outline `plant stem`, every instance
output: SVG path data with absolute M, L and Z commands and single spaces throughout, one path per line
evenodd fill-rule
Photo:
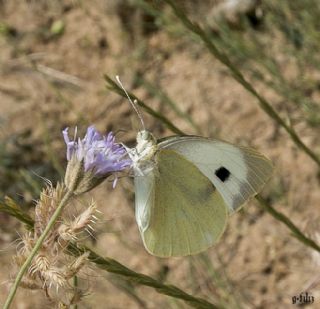
M 266 202 L 267 201 L 260 196 L 262 195 L 256 195 L 256 198 L 260 204 L 262 208 L 263 208 L 277 220 L 280 221 L 286 225 L 291 231 L 293 236 L 303 243 L 307 246 L 312 248 L 318 252 L 320 252 L 320 247 L 316 242 L 304 235 L 302 231 L 295 225 L 293 223 L 289 218 L 282 213 L 278 211 Z
M 68 252 L 75 256 L 79 256 L 84 253 L 90 251 L 89 260 L 92 262 L 98 267 L 103 270 L 123 276 L 132 281 L 141 285 L 148 286 L 154 288 L 158 293 L 170 296 L 179 299 L 186 301 L 189 305 L 195 308 L 202 309 L 222 309 L 224 307 L 213 304 L 206 300 L 192 295 L 187 293 L 179 288 L 173 285 L 164 283 L 147 275 L 133 271 L 117 261 L 113 259 L 106 257 L 102 257 L 93 251 L 88 248 L 84 246 L 79 246 L 71 243 L 68 247 Z
M 78 288 L 78 278 L 76 274 L 73 278 L 73 286 L 75 289 L 76 291 Z M 77 302 L 76 304 L 72 304 L 70 307 L 70 309 L 78 309 Z
M 57 208 L 52 216 L 45 229 L 37 241 L 29 256 L 20 269 L 16 277 L 15 281 L 10 290 L 9 294 L 5 303 L 3 309 L 8 309 L 12 303 L 13 300 L 20 282 L 22 280 L 23 276 L 28 269 L 33 259 L 41 247 L 46 237 L 53 226 L 60 215 L 64 207 L 67 203 L 73 194 L 73 191 L 68 190 L 60 202 Z

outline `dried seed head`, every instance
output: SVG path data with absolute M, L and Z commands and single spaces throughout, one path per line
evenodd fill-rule
M 71 278 L 75 276 L 86 263 L 90 254 L 89 252 L 86 252 L 80 256 L 76 259 L 67 267 L 66 274 L 66 278 Z
M 41 253 L 36 255 L 32 264 L 30 268 L 29 269 L 29 273 L 34 274 L 37 272 L 41 272 L 40 273 L 48 271 L 50 268 L 51 263 L 50 262 L 49 258 L 43 253 L 41 255 Z
M 61 224 L 58 230 L 59 237 L 63 240 L 68 242 L 71 241 L 76 241 L 77 239 L 76 235 L 72 230 L 70 224 L 66 223 L 67 224 Z M 62 242 L 62 246 L 65 246 L 65 242 Z M 60 239 L 59 242 L 61 243 Z
M 63 224 L 59 227 L 58 232 L 60 237 L 64 240 L 69 241 L 73 240 L 74 241 L 77 239 L 77 235 L 84 230 L 88 228 L 91 224 L 95 223 L 96 219 L 95 214 L 97 212 L 97 208 L 96 204 L 92 201 L 88 208 L 78 216 L 71 222 Z
M 65 303 L 63 298 L 69 289 L 70 291 L 67 303 L 76 303 L 84 294 L 78 288 L 74 289 L 70 289 L 70 279 L 76 275 L 86 264 L 89 253 L 85 253 L 78 257 L 70 258 L 66 253 L 66 249 L 70 241 L 77 241 L 79 233 L 91 227 L 90 225 L 96 221 L 95 213 L 98 212 L 96 204 L 92 201 L 89 206 L 80 214 L 72 220 L 66 221 L 65 217 L 66 213 L 62 213 L 62 215 L 53 227 L 35 257 L 22 283 L 22 287 L 30 289 L 40 289 L 44 290 L 48 298 L 52 299 L 52 295 L 58 295 L 57 302 Z M 16 265 L 22 266 L 50 221 L 53 214 L 67 190 L 64 185 L 59 184 L 54 188 L 50 185 L 42 191 L 35 208 L 35 220 L 34 231 L 25 233 L 22 237 L 17 249 L 17 254 L 13 258 Z M 63 287 L 63 289 L 58 288 Z
M 21 237 L 21 241 L 18 246 L 18 253 L 21 255 L 28 255 L 31 251 L 34 245 L 34 240 L 32 235 L 31 232 L 27 232 Z
M 49 186 L 44 189 L 40 194 L 40 198 L 35 208 L 35 226 L 34 224 L 35 237 L 39 237 L 42 233 L 46 227 L 53 214 L 60 202 L 62 198 L 65 193 L 66 189 L 62 184 L 58 183 L 56 188 Z M 47 237 L 50 239 L 50 236 Z
M 67 285 L 67 281 L 64 274 L 63 275 L 62 270 L 56 267 L 50 267 L 48 270 L 41 272 L 41 275 L 45 282 L 47 286 L 52 287 L 50 286 L 54 286 L 57 288 L 62 287 Z

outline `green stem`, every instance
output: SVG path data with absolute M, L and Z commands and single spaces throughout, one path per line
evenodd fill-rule
M 73 278 L 73 286 L 76 291 L 78 288 L 78 278 L 76 274 Z M 72 304 L 70 307 L 70 309 L 78 309 L 77 302 L 76 304 Z
M 257 195 L 256 198 L 259 202 L 262 207 L 263 208 L 277 220 L 280 221 L 286 225 L 291 231 L 294 237 L 296 238 L 307 246 L 312 248 L 317 251 L 320 252 L 320 246 L 314 241 L 303 234 L 299 228 L 295 225 L 294 225 L 292 221 L 282 213 L 278 211 L 266 202 L 265 198 L 264 200 L 260 195 Z
M 113 259 L 106 257 L 102 257 L 95 253 L 95 252 L 84 246 L 79 246 L 71 243 L 68 247 L 68 252 L 75 256 L 79 256 L 84 253 L 88 251 L 90 252 L 89 259 L 92 262 L 98 267 L 103 270 L 123 276 L 132 281 L 136 283 L 154 288 L 157 292 L 166 295 L 179 299 L 186 301 L 189 305 L 195 308 L 202 309 L 221 309 L 223 308 L 207 301 L 207 300 L 191 295 L 187 293 L 175 286 L 170 284 L 166 284 L 161 282 L 160 281 L 142 273 L 138 273 L 132 270 L 121 264 L 117 261 Z
M 46 237 L 60 215 L 64 207 L 67 203 L 73 194 L 73 192 L 69 190 L 66 193 L 60 202 L 58 206 L 47 225 L 45 229 L 37 241 L 29 256 L 20 269 L 16 277 L 15 281 L 10 290 L 9 294 L 5 303 L 3 309 L 8 309 L 12 303 L 13 300 L 20 282 L 22 280 L 23 276 L 30 266 L 31 263 L 33 259 L 41 247 Z

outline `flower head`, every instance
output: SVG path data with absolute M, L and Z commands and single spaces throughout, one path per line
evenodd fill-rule
M 101 182 L 110 175 L 123 170 L 127 167 L 131 166 L 132 162 L 127 155 L 126 149 L 121 145 L 115 142 L 115 137 L 112 132 L 105 135 L 100 134 L 93 126 L 89 126 L 85 136 L 83 139 L 77 138 L 79 139 L 70 140 L 68 134 L 68 127 L 63 132 L 64 139 L 67 146 L 67 160 L 69 161 L 66 174 L 65 181 L 68 188 L 72 188 L 76 193 L 80 193 L 88 191 Z

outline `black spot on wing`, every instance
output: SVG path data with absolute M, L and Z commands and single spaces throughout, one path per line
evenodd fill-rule
M 224 167 L 223 166 L 221 167 L 215 171 L 215 175 L 223 182 L 224 182 L 228 179 L 230 175 L 230 171 Z

